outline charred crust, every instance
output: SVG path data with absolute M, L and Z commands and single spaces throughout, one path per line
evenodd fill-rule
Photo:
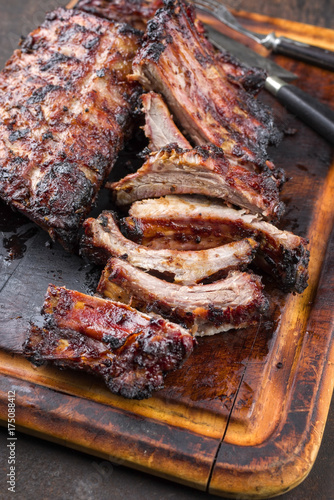
M 48 93 L 61 89 L 62 88 L 58 85 L 49 84 L 47 85 L 39 88 L 34 91 L 31 97 L 27 100 L 27 104 L 29 105 L 39 103 L 43 101 Z
M 146 48 L 145 53 L 145 57 L 157 64 L 161 55 L 164 51 L 165 50 L 165 46 L 163 43 L 159 42 L 156 42 L 152 43 Z
M 197 146 L 193 149 L 197 154 L 201 155 L 204 160 L 206 160 L 210 158 L 217 160 L 226 160 L 225 156 L 224 151 L 220 148 L 213 144 L 211 144 L 207 146 Z
M 85 49 L 89 50 L 93 48 L 99 43 L 100 39 L 100 37 L 98 36 L 89 40 L 83 44 L 84 48 L 87 48 Z
M 51 56 L 51 58 L 40 67 L 40 71 L 44 72 L 47 71 L 61 63 L 66 62 L 71 59 L 70 57 L 65 55 L 65 54 L 60 53 L 56 53 Z
M 74 303 L 78 300 L 90 305 L 93 309 L 102 305 L 101 300 L 61 288 L 51 286 L 46 297 L 51 299 L 51 308 L 46 302 L 44 308 L 47 312 L 45 324 L 42 329 L 32 325 L 27 339 L 23 347 L 24 355 L 37 364 L 43 363 L 45 359 L 61 368 L 79 369 L 98 376 L 104 381 L 111 391 L 124 397 L 138 399 L 150 396 L 153 390 L 160 389 L 163 385 L 163 380 L 166 373 L 179 367 L 193 349 L 194 342 L 190 334 L 173 325 L 168 324 L 165 320 L 147 321 L 146 326 L 137 323 L 137 317 L 140 313 L 126 306 L 120 306 L 109 301 L 103 301 L 106 312 L 98 311 L 104 318 L 112 306 L 117 314 L 119 308 L 122 317 L 124 308 L 126 310 L 132 325 L 126 329 L 126 337 L 121 344 L 112 336 L 105 335 L 101 338 L 88 336 L 82 330 L 74 330 L 66 326 L 71 324 L 72 310 L 67 314 L 61 301 L 53 302 L 53 296 L 66 298 L 66 294 L 74 297 Z M 74 308 L 79 316 L 82 308 Z
M 179 154 L 181 154 L 185 152 L 186 150 L 182 149 L 184 148 L 179 147 L 177 143 L 171 143 L 169 144 L 168 144 L 159 150 L 160 153 L 166 153 L 170 155 L 174 153 Z M 154 152 L 151 154 L 155 155 L 156 153 Z
M 16 131 L 11 133 L 8 138 L 11 143 L 15 142 L 17 140 L 24 138 L 30 132 L 30 128 L 25 128 L 27 129 L 16 130 Z
M 140 39 L 143 37 L 144 33 L 144 32 L 135 28 L 129 24 L 125 23 L 122 23 L 118 28 L 118 33 L 124 35 L 134 35 L 134 36 L 139 38 Z

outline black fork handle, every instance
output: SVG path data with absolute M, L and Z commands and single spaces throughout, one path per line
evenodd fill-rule
M 334 145 L 334 112 L 329 108 L 317 100 L 293 85 L 287 83 L 276 77 L 268 77 L 265 84 L 265 88 L 275 96 L 288 110 L 294 114 L 317 132 L 331 144 Z

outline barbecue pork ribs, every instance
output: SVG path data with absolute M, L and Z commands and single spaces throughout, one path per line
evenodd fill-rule
M 134 59 L 132 79 L 140 82 L 146 89 L 161 93 L 164 97 L 169 108 L 181 125 L 182 129 L 186 130 L 196 145 L 211 143 L 223 149 L 226 155 L 251 169 L 269 170 L 279 178 L 281 173 L 276 171 L 274 165 L 268 160 L 267 151 L 268 143 L 277 141 L 279 134 L 274 126 L 272 117 L 268 110 L 254 98 L 252 93 L 245 90 L 245 79 L 242 83 L 241 73 L 246 74 L 237 63 L 223 56 L 217 56 L 216 51 L 198 27 L 193 8 L 182 0 L 166 0 L 163 8 L 158 10 L 153 18 L 148 22 L 143 44 Z M 257 82 L 259 86 L 263 76 L 261 72 L 262 77 Z M 254 71 L 250 80 L 254 81 Z M 233 76 L 233 64 L 235 69 Z
M 131 128 L 130 112 L 133 100 L 138 92 L 138 86 L 127 81 L 126 76 L 130 71 L 134 55 L 140 44 L 140 38 L 137 32 L 127 25 L 110 22 L 76 10 L 66 10 L 61 8 L 48 14 L 42 26 L 31 33 L 9 60 L 0 75 L 0 195 L 3 200 L 18 209 L 49 232 L 52 239 L 59 239 L 66 248 L 71 249 L 76 241 L 78 228 L 90 209 L 104 180 L 109 173 Z
M 97 219 L 89 218 L 84 222 L 85 234 L 81 243 L 81 253 L 85 256 L 99 264 L 105 264 L 110 256 L 122 258 L 134 266 L 149 271 L 166 275 L 177 283 L 188 284 L 193 284 L 210 277 L 225 275 L 232 270 L 246 267 L 253 259 L 258 244 L 251 239 L 247 239 L 207 250 L 197 251 L 181 251 L 165 249 L 159 250 L 153 250 L 138 244 L 124 237 L 117 225 L 112 212 L 104 211 Z
M 228 207 L 218 200 L 212 200 L 204 197 L 172 195 L 157 199 L 149 199 L 134 203 L 130 208 L 129 216 L 121 222 L 126 235 L 135 241 L 152 249 L 197 250 L 213 248 L 228 242 L 239 240 L 246 237 L 255 239 L 259 245 L 255 259 L 255 263 L 275 280 L 276 285 L 284 291 L 301 293 L 307 287 L 309 254 L 307 247 L 307 240 L 288 231 L 284 231 L 254 215 Z
M 254 213 L 259 213 L 268 219 L 279 218 L 284 210 L 284 205 L 279 199 L 279 191 L 276 183 L 271 176 L 265 176 L 247 169 L 243 166 L 229 161 L 222 149 L 215 146 L 198 146 L 191 150 L 181 149 L 175 144 L 171 144 L 157 151 L 149 154 L 145 163 L 137 172 L 128 175 L 119 181 L 112 183 L 107 183 L 106 187 L 112 190 L 115 201 L 119 205 L 129 205 L 133 202 L 147 198 L 158 197 L 173 193 L 178 194 L 199 194 L 221 199 L 238 206 L 245 208 Z
M 142 399 L 150 396 L 153 391 L 163 388 L 165 374 L 179 367 L 192 351 L 195 341 L 188 331 L 159 317 L 150 317 L 126 305 L 97 297 L 93 297 L 61 287 L 50 285 L 47 292 L 43 308 L 46 321 L 43 328 L 32 325 L 29 336 L 24 346 L 24 354 L 37 365 L 47 360 L 63 368 L 70 368 L 83 370 L 101 377 L 112 392 L 127 398 Z
M 194 335 L 198 336 L 211 335 L 229 330 L 233 328 L 243 328 L 257 323 L 261 316 L 268 310 L 268 301 L 262 291 L 261 279 L 256 275 L 238 271 L 233 271 L 224 279 L 205 285 L 184 286 L 163 281 L 134 267 L 124 260 L 112 258 L 108 262 L 103 272 L 96 292 L 107 298 L 129 304 L 141 311 L 148 313 L 156 313 L 191 330 Z

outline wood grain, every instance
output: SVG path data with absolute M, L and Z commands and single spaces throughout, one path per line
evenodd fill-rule
M 242 438 L 238 440 L 237 431 L 232 425 L 228 427 L 226 436 L 220 447 L 210 484 L 210 493 L 221 494 L 223 490 L 228 496 L 238 495 L 238 498 L 269 498 L 297 486 L 308 474 L 314 462 L 321 442 L 333 389 L 334 369 L 333 309 L 334 305 L 333 293 L 334 281 L 332 270 L 334 246 L 334 237 L 332 237 L 327 253 L 319 286 L 299 349 L 298 361 L 291 373 L 285 407 L 278 407 L 281 414 L 279 425 L 269 438 L 252 446 L 245 445 Z M 271 409 L 273 410 L 277 404 L 274 391 L 272 391 Z
M 334 6 L 332 2 L 301 2 L 297 0 L 284 1 L 278 0 L 273 0 L 269 2 L 266 0 L 227 0 L 226 4 L 235 9 L 244 10 L 250 13 L 257 13 L 278 18 L 283 18 L 302 23 L 306 23 L 333 29 L 334 27 Z
M 0 388 L 0 417 L 6 420 L 7 389 L 17 389 L 18 424 L 23 430 L 78 449 L 202 489 L 208 488 L 215 494 L 251 498 L 267 498 L 293 487 L 305 477 L 313 463 L 318 449 L 333 387 L 333 305 L 330 292 L 334 283 L 330 252 L 323 268 L 333 222 L 332 200 L 333 196 L 334 168 L 331 148 L 312 131 L 284 111 L 272 97 L 263 93 L 261 97 L 274 111 L 278 125 L 289 133 L 279 147 L 270 152 L 278 166 L 285 168 L 291 180 L 281 193 L 288 209 L 281 226 L 311 239 L 310 287 L 300 296 L 285 297 L 267 284 L 272 300 L 271 316 L 257 327 L 200 340 L 198 348 L 182 369 L 167 377 L 165 389 L 147 401 L 128 401 L 112 395 L 92 377 L 46 367 L 35 368 L 19 355 L 30 320 L 38 321 L 43 296 L 49 281 L 87 292 L 93 287 L 86 281 L 100 271 L 83 263 L 78 257 L 68 255 L 58 245 L 48 248 L 48 237 L 39 231 L 25 241 L 26 249 L 21 259 L 12 261 L 3 247 L 0 322 Z M 299 76 L 297 84 L 324 102 L 333 103 L 333 74 L 279 56 L 278 61 Z M 281 29 L 283 34 L 317 40 L 334 48 L 334 32 L 252 15 L 242 14 L 242 22 L 259 30 Z M 32 226 L 25 219 L 19 220 L 16 230 L 5 231 L 5 238 L 24 233 Z M 14 224 L 5 206 L 0 205 L 3 221 L 6 216 Z

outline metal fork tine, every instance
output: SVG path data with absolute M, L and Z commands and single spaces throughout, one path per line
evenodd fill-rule
M 217 19 L 229 27 L 242 33 L 256 41 L 258 43 L 262 43 L 266 40 L 267 36 L 262 34 L 256 33 L 243 27 L 224 5 L 217 0 L 192 0 L 192 3 L 197 7 L 213 15 Z

